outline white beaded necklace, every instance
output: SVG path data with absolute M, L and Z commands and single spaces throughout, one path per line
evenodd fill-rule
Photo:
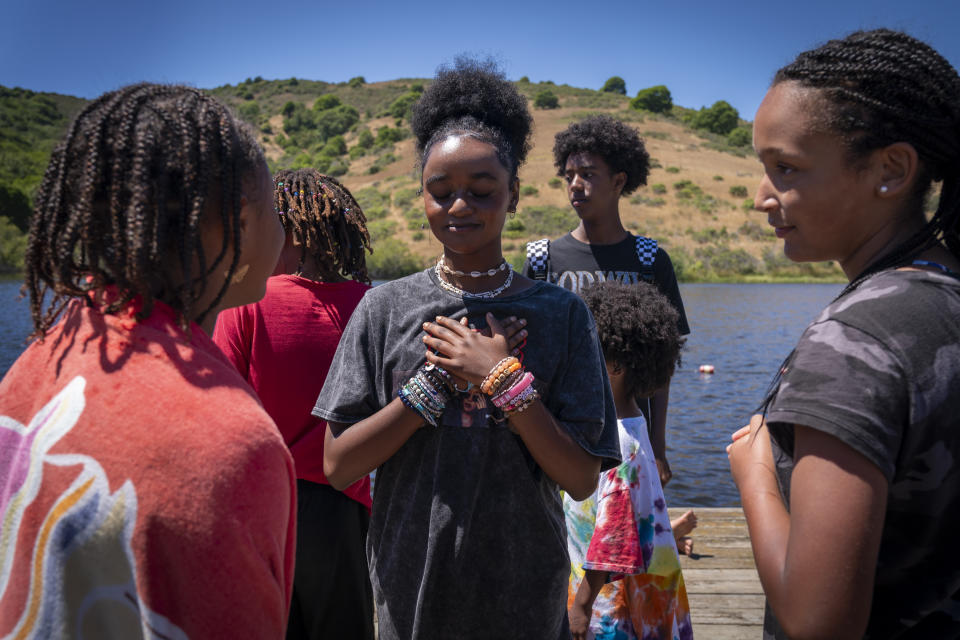
M 493 290 L 476 292 L 469 292 L 459 288 L 443 279 L 442 275 L 441 260 L 435 265 L 435 272 L 441 287 L 447 291 L 465 298 L 487 299 L 496 297 L 511 286 L 513 278 L 514 270 L 507 263 L 507 269 L 508 273 L 506 279 L 502 285 Z
M 453 269 L 445 264 L 445 258 L 442 254 L 438 263 L 442 271 L 445 273 L 459 277 L 470 277 L 472 278 L 489 277 L 495 276 L 497 272 L 502 271 L 508 267 L 507 263 L 505 259 L 502 259 L 501 263 L 496 267 L 483 271 L 471 271 L 469 273 Z

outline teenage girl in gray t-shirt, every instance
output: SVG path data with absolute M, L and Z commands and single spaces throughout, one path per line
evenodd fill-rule
M 335 487 L 343 487 L 376 468 L 378 472 L 367 547 L 381 638 L 569 638 L 566 610 L 568 564 L 559 489 L 580 500 L 594 492 L 600 469 L 613 467 L 619 458 L 614 407 L 592 318 L 577 296 L 558 287 L 516 275 L 501 255 L 501 234 L 507 214 L 516 210 L 519 190 L 517 171 L 528 151 L 531 120 L 524 98 L 492 65 L 460 60 L 454 68 L 443 68 L 414 108 L 413 127 L 422 161 L 424 209 L 433 234 L 444 246 L 436 267 L 370 290 L 350 320 L 313 413 L 329 421 L 324 458 L 324 472 Z M 525 318 L 529 332 L 514 358 L 503 319 Z

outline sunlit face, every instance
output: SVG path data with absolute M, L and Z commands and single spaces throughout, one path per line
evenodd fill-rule
M 564 176 L 567 186 L 567 194 L 572 206 L 582 219 L 593 220 L 598 216 L 617 211 L 617 205 L 627 176 L 621 172 L 614 173 L 607 162 L 600 155 L 590 152 L 571 153 L 565 162 Z
M 490 144 L 465 135 L 453 135 L 434 145 L 423 168 L 424 200 L 425 212 L 433 233 L 444 246 L 447 254 L 472 255 L 481 260 L 496 261 L 500 256 L 500 236 L 507 212 L 516 208 L 518 197 L 518 186 L 498 158 L 495 147 Z
M 273 185 L 270 174 L 265 164 L 261 164 L 253 175 L 243 181 L 244 202 L 241 216 L 243 220 L 242 243 L 238 270 L 244 270 L 238 282 L 232 283 L 219 307 L 223 309 L 259 301 L 264 295 L 267 278 L 274 272 L 285 238 L 284 230 L 272 204 Z
M 814 89 L 803 88 L 792 82 L 784 82 L 771 87 L 757 111 L 753 132 L 754 147 L 764 168 L 764 174 L 755 197 L 755 206 L 767 214 L 768 223 L 774 227 L 777 237 L 783 239 L 785 255 L 793 261 L 838 260 L 843 267 L 876 231 L 880 217 L 871 213 L 875 185 L 865 168 L 852 166 L 845 150 L 837 136 L 814 128 L 810 114 L 820 106 Z

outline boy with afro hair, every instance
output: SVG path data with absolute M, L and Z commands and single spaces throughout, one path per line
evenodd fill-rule
M 576 292 L 595 283 L 610 280 L 632 284 L 642 281 L 652 282 L 669 300 L 678 313 L 678 329 L 681 335 L 689 334 L 689 329 L 675 273 L 669 255 L 651 239 L 633 235 L 624 228 L 619 211 L 620 198 L 633 192 L 646 182 L 649 171 L 649 155 L 635 129 L 607 115 L 597 115 L 574 123 L 556 135 L 553 151 L 557 175 L 566 180 L 568 197 L 580 220 L 578 227 L 562 237 L 551 242 L 545 239 L 528 244 L 524 275 L 553 283 Z M 672 476 L 666 454 L 665 439 L 669 384 L 669 379 L 641 406 L 650 426 L 650 435 L 661 481 L 665 486 Z
M 594 318 L 616 406 L 622 462 L 617 468 L 602 473 L 595 494 L 581 503 L 564 496 L 571 570 L 568 594 L 568 612 L 573 640 L 583 640 L 591 630 L 597 638 L 693 638 L 689 610 L 675 539 L 695 527 L 696 518 L 690 510 L 675 522 L 670 522 L 644 418 L 637 401 L 666 384 L 678 363 L 684 339 L 678 334 L 678 312 L 654 286 L 646 283 L 629 284 L 606 281 L 584 289 L 582 295 Z

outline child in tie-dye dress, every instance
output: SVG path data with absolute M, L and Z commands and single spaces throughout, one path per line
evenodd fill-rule
M 621 640 L 687 640 L 693 638 L 687 599 L 675 541 L 645 422 L 635 398 L 662 386 L 673 373 L 684 340 L 677 331 L 677 312 L 654 287 L 644 284 L 629 286 L 606 281 L 582 293 L 593 314 L 604 353 L 617 411 L 623 464 L 601 474 L 597 491 L 583 503 L 564 497 L 569 553 L 572 567 L 568 597 L 569 618 L 574 639 Z

